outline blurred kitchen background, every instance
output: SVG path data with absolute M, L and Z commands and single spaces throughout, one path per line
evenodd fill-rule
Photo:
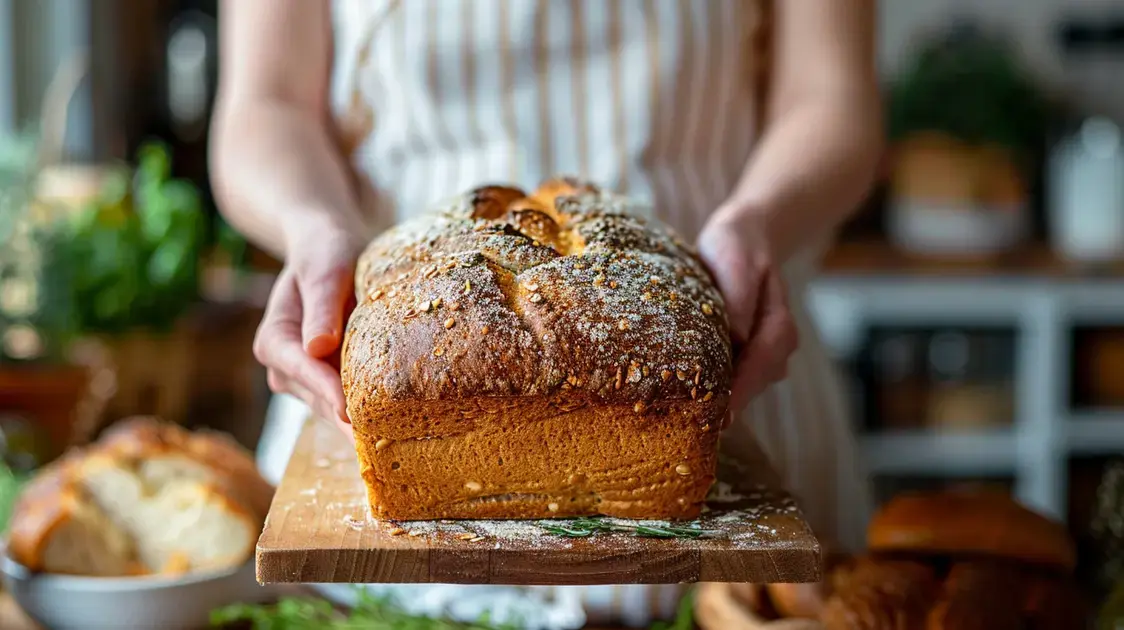
M 1066 520 L 1076 537 L 1093 550 L 1097 513 L 1124 505 L 1124 489 L 1100 484 L 1112 457 L 1124 453 L 1124 5 L 1111 0 L 887 0 L 880 3 L 880 62 L 886 84 L 887 129 L 892 141 L 881 184 L 825 261 L 825 274 L 811 291 L 815 315 L 848 375 L 864 456 L 882 498 L 904 489 L 982 483 L 1004 488 L 1034 507 Z M 267 403 L 264 375 L 251 356 L 250 342 L 277 263 L 248 247 L 219 221 L 207 188 L 206 131 L 216 72 L 216 2 L 200 0 L 0 0 L 0 430 L 4 457 L 15 468 L 35 466 L 69 444 L 88 440 L 105 421 L 133 413 L 154 413 L 195 426 L 215 426 L 253 445 Z

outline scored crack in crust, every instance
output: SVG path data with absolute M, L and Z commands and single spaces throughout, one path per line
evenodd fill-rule
M 356 285 L 358 306 L 349 326 L 348 357 L 346 375 L 374 397 L 385 399 L 443 399 L 481 396 L 544 395 L 569 387 L 607 399 L 637 401 L 725 395 L 729 380 L 730 349 L 722 299 L 698 259 L 677 237 L 628 212 L 629 201 L 588 187 L 548 185 L 532 198 L 514 188 L 486 187 L 465 195 L 448 208 L 401 225 L 376 240 L 361 257 Z
M 530 195 L 512 187 L 488 186 L 463 195 L 438 210 L 402 224 L 375 239 L 360 258 L 356 275 L 356 307 L 349 321 L 341 362 L 341 376 L 375 513 L 401 513 L 392 496 L 409 491 L 426 506 L 405 510 L 431 517 L 437 513 L 562 514 L 561 500 L 580 513 L 604 511 L 603 487 L 587 487 L 579 498 L 574 486 L 530 478 L 532 465 L 515 474 L 509 462 L 504 486 L 484 490 L 486 494 L 547 496 L 516 509 L 513 502 L 479 501 L 477 496 L 433 496 L 435 484 L 485 486 L 482 480 L 441 479 L 430 464 L 407 481 L 414 489 L 402 490 L 404 460 L 384 472 L 372 444 L 470 435 L 498 450 L 513 450 L 503 431 L 523 432 L 519 439 L 539 441 L 569 433 L 573 451 L 584 438 L 577 426 L 560 422 L 539 436 L 515 426 L 570 415 L 568 421 L 597 423 L 588 429 L 606 439 L 630 440 L 630 436 L 660 427 L 660 436 L 645 437 L 655 470 L 646 470 L 643 460 L 604 462 L 604 470 L 582 470 L 583 476 L 636 492 L 609 500 L 615 513 L 696 514 L 713 474 L 713 444 L 730 394 L 731 350 L 723 300 L 696 253 L 669 229 L 637 213 L 634 202 L 581 182 L 563 179 L 550 181 Z M 576 459 L 546 452 L 543 456 L 572 471 L 582 467 Z M 620 415 L 647 417 L 651 421 L 613 437 L 631 423 Z M 687 488 L 674 470 L 679 465 L 697 471 Z M 621 465 L 630 471 L 627 484 L 608 470 Z M 620 456 L 604 444 L 588 456 Z M 483 477 L 501 465 L 475 461 Z M 661 461 L 661 451 L 675 450 L 680 459 Z M 665 497 L 639 488 L 667 487 Z

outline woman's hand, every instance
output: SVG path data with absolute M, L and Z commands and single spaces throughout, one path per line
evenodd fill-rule
M 718 211 L 699 235 L 698 246 L 699 254 L 710 269 L 725 300 L 735 350 L 734 359 L 735 371 L 731 394 L 730 410 L 736 414 L 768 386 L 786 377 L 788 358 L 797 349 L 798 337 L 796 326 L 788 306 L 786 288 L 764 228 L 756 216 L 730 211 Z
M 267 369 L 268 384 L 274 392 L 294 395 L 308 404 L 317 415 L 332 422 L 350 436 L 351 432 L 339 373 L 338 356 L 347 318 L 354 305 L 353 289 L 355 261 L 361 250 L 351 233 L 338 227 L 302 224 L 292 225 L 287 261 L 273 288 L 254 341 L 254 355 Z
M 315 413 L 350 433 L 340 379 L 337 356 L 352 303 L 354 265 L 363 244 L 355 240 L 369 233 L 355 193 L 348 156 L 342 154 L 328 108 L 333 29 L 329 3 L 300 0 L 231 0 L 220 5 L 220 36 L 221 72 L 210 142 L 212 183 L 221 210 L 231 224 L 253 242 L 286 262 L 274 287 L 254 343 L 254 354 L 267 369 L 272 390 L 292 394 L 307 402 Z

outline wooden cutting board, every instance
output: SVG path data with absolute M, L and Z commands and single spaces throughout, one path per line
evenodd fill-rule
M 344 436 L 325 422 L 310 421 L 305 427 L 275 497 L 257 547 L 257 576 L 261 583 L 435 583 L 545 585 L 571 585 L 706 582 L 811 582 L 821 579 L 821 547 L 762 454 L 753 461 L 723 462 L 719 471 L 721 494 L 698 521 L 704 530 L 720 530 L 719 537 L 696 539 L 644 539 L 621 533 L 599 534 L 586 538 L 568 538 L 544 532 L 537 521 L 499 521 L 381 522 L 371 519 L 354 451 Z

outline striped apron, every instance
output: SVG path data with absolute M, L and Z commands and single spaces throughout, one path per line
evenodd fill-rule
M 513 182 L 528 188 L 555 174 L 578 175 L 631 196 L 648 199 L 656 216 L 692 240 L 734 187 L 755 144 L 757 121 L 755 32 L 761 17 L 759 2 L 737 0 L 333 0 L 334 57 L 331 104 L 341 146 L 354 168 L 356 188 L 375 232 L 459 192 L 489 182 Z M 723 448 L 735 455 L 745 440 L 757 439 L 799 501 L 819 537 L 844 549 L 859 547 L 869 507 L 865 485 L 857 470 L 845 402 L 831 364 L 799 299 L 815 264 L 815 246 L 785 267 L 802 346 L 791 359 L 788 379 L 761 394 L 723 436 Z M 553 604 L 581 602 L 591 617 L 639 625 L 673 613 L 678 586 L 520 589 L 529 598 L 548 596 Z M 261 445 L 262 469 L 276 481 L 308 410 L 291 400 L 278 400 Z M 409 587 L 437 602 L 446 599 L 435 592 L 455 588 L 460 601 L 475 600 L 485 607 L 495 587 Z

